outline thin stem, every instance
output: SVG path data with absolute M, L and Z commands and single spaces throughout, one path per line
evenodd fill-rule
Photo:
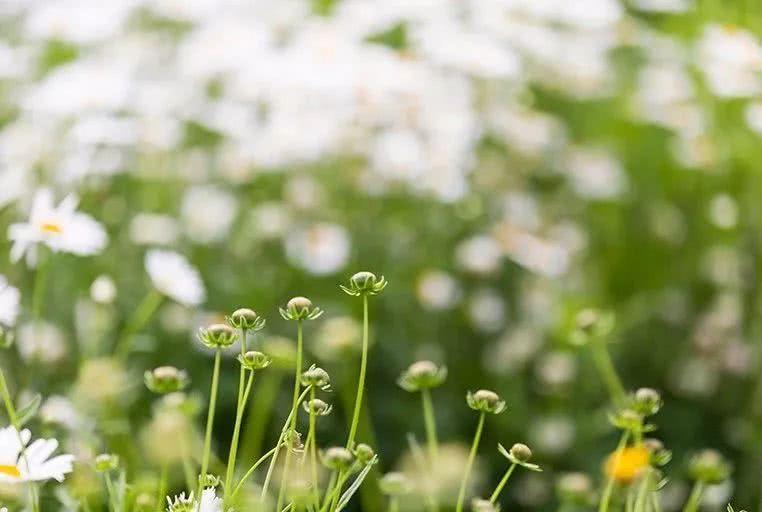
M 389 502 L 389 506 L 388 511 L 391 512 L 398 512 L 399 510 L 399 498 L 396 496 L 391 496 Z
M 647 512 L 649 499 L 649 490 L 651 478 L 651 469 L 649 466 L 643 476 L 639 486 L 635 502 L 635 512 Z
M 202 481 L 205 477 L 208 469 L 211 449 L 211 441 L 214 419 L 218 389 L 221 357 L 221 349 L 218 348 L 215 353 L 214 366 L 211 385 L 210 396 L 210 400 L 205 433 L 203 454 L 200 477 L 198 482 L 196 496 L 200 496 L 202 489 Z
M 350 449 L 353 448 L 355 438 L 360 416 L 360 411 L 362 406 L 364 389 L 367 367 L 369 340 L 368 298 L 367 295 L 363 295 L 363 323 L 362 346 L 362 351 L 360 373 L 358 380 L 358 385 L 353 416 L 346 447 Z
M 134 335 L 142 329 L 146 325 L 160 305 L 164 298 L 162 294 L 152 288 L 135 310 L 132 316 L 128 321 L 115 347 L 114 353 L 120 358 L 124 358 L 128 356 L 131 351 Z
M 604 340 L 593 340 L 591 343 L 591 350 L 594 361 L 598 371 L 606 386 L 613 402 L 618 405 L 622 405 L 626 397 L 626 393 L 608 351 Z
M 464 504 L 467 485 L 468 481 L 475 459 L 478 449 L 485 420 L 486 413 L 482 411 L 480 414 L 478 425 L 474 437 L 471 449 L 464 474 L 461 484 L 457 503 L 456 512 L 462 512 Z
M 512 463 L 495 489 L 490 498 L 490 502 L 494 504 L 496 503 L 499 496 L 512 474 L 516 467 L 516 463 Z
M 694 485 L 689 498 L 682 512 L 696 512 L 698 509 L 702 499 L 704 488 L 704 483 L 700 481 L 696 481 Z
M 309 427 L 308 440 L 310 459 L 311 473 L 313 492 L 316 503 L 319 503 L 320 494 L 317 465 L 316 432 L 316 419 L 314 411 L 310 406 Z M 310 401 L 314 400 L 315 396 L 314 387 L 310 386 Z
M 436 426 L 436 422 L 433 404 L 429 388 L 424 388 L 421 393 L 423 413 L 426 432 L 429 461 L 429 467 L 432 471 L 436 466 L 438 458 L 438 439 Z M 429 503 L 431 512 L 438 512 L 438 502 L 436 493 L 432 492 L 430 496 Z
M 116 494 L 110 474 L 106 473 L 104 476 L 105 482 L 107 487 L 107 491 L 109 496 L 109 501 L 111 508 L 113 512 L 118 512 L 118 503 Z
M 605 488 L 598 507 L 598 512 L 608 512 L 609 505 L 614 485 L 613 471 L 608 475 Z M 615 453 L 613 462 L 613 466 L 617 467 L 622 453 L 627 443 L 629 436 L 629 431 L 625 430 L 622 434 Z
M 224 491 L 226 498 L 229 494 L 229 490 L 232 483 L 236 462 L 237 451 L 243 414 L 252 388 L 255 372 L 251 371 L 242 394 L 239 398 L 239 403 L 237 409 L 235 423 L 230 448 L 226 474 Z
M 291 420 L 290 428 L 293 430 L 296 426 L 298 401 L 302 369 L 303 345 L 303 331 L 302 320 L 297 320 L 297 348 L 294 385 Z
M 240 490 L 244 483 L 259 466 L 261 464 L 276 452 L 277 448 L 276 446 L 269 451 L 265 454 L 252 465 L 236 486 L 230 498 L 234 498 Z
M 50 257 L 45 250 L 41 248 L 39 262 L 36 270 L 32 302 L 32 314 L 34 320 L 40 320 L 42 309 L 44 302 L 49 264 Z
M 161 470 L 159 488 L 158 486 L 157 507 L 156 512 L 161 512 L 165 509 L 163 505 L 167 491 L 168 468 L 166 464 L 164 464 Z
M 284 503 L 285 497 L 286 483 L 288 480 L 290 470 L 291 458 L 291 449 L 287 449 L 282 473 L 281 482 L 278 494 L 276 510 L 280 510 Z

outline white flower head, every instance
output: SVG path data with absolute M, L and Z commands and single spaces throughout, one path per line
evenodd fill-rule
M 161 293 L 186 306 L 197 306 L 205 300 L 205 289 L 198 271 L 188 261 L 184 256 L 172 251 L 155 249 L 147 252 L 145 259 L 145 267 L 154 286 Z
M 54 439 L 39 439 L 29 444 L 31 437 L 30 431 L 26 429 L 19 432 L 15 427 L 10 426 L 0 430 L 0 483 L 14 483 L 36 481 L 43 481 L 54 479 L 59 482 L 63 481 L 66 474 L 72 472 L 74 456 L 69 454 L 60 455 L 49 458 L 58 447 L 58 441 Z
M 37 191 L 33 200 L 28 222 L 11 224 L 7 235 L 13 243 L 10 255 L 12 261 L 17 263 L 26 253 L 28 264 L 35 265 L 37 257 L 37 244 L 42 243 L 55 252 L 61 251 L 83 256 L 96 254 L 103 250 L 107 243 L 108 237 L 102 225 L 88 215 L 77 211 L 78 198 L 74 195 L 68 195 L 58 206 L 54 205 L 53 193 L 48 189 L 44 188 Z
M 8 284 L 7 280 L 4 276 L 0 275 L 0 324 L 10 327 L 14 325 L 18 316 L 19 312 L 20 294 L 18 289 Z
M 202 493 L 200 503 L 194 499 L 194 493 L 192 492 L 186 497 L 185 493 L 182 493 L 173 499 L 167 498 L 169 512 L 223 512 L 223 501 L 217 497 L 214 488 L 205 488 Z

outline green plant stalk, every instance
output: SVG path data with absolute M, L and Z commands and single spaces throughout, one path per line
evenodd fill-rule
M 211 450 L 211 441 L 219 382 L 219 378 L 221 357 L 221 349 L 217 348 L 215 353 L 214 364 L 210 393 L 210 400 L 205 433 L 203 453 L 200 477 L 197 486 L 196 496 L 200 496 L 202 489 L 202 479 L 206 476 L 208 469 Z
M 224 492 L 226 497 L 229 495 L 229 491 L 235 470 L 237 451 L 243 414 L 252 388 L 255 372 L 252 370 L 245 386 L 242 397 L 239 399 L 239 403 L 237 409 L 236 418 L 231 442 L 226 473 Z
M 290 430 L 295 431 L 298 413 L 299 392 L 301 387 L 302 364 L 303 356 L 303 327 L 302 320 L 297 320 L 297 347 L 293 398 L 292 407 L 290 417 L 291 417 Z M 282 479 L 283 483 L 287 481 L 290 469 L 291 457 L 291 450 L 286 451 L 286 458 L 284 464 Z M 276 510 L 281 510 L 285 496 L 285 485 L 281 485 L 279 490 Z
M 262 451 L 262 444 L 266 429 L 273 411 L 273 407 L 284 374 L 279 370 L 274 368 L 262 374 L 258 380 L 258 390 L 251 401 L 250 410 L 243 429 L 241 445 L 239 452 L 242 459 L 252 460 Z
M 309 425 L 309 430 L 307 442 L 309 450 L 312 484 L 315 503 L 319 504 L 320 498 L 320 492 L 318 476 L 317 463 L 316 432 L 316 418 L 313 410 L 310 406 Z M 315 399 L 315 394 L 314 387 L 310 386 L 310 399 L 311 401 Z
M 335 511 L 336 507 L 338 506 L 338 502 L 341 496 L 341 491 L 344 485 L 350 476 L 349 472 L 343 471 L 339 472 L 336 484 L 330 494 L 326 498 L 324 505 L 321 507 L 320 512 L 330 511 L 331 512 Z
M 688 500 L 682 512 L 697 512 L 701 502 L 705 486 L 703 482 L 699 481 L 695 482 Z
M 118 358 L 122 359 L 128 356 L 132 348 L 132 343 L 135 334 L 141 330 L 146 325 L 163 301 L 164 297 L 160 292 L 152 288 L 135 310 L 135 311 L 128 321 L 115 347 L 114 353 Z
M 464 504 L 467 485 L 468 481 L 475 459 L 478 449 L 482 433 L 486 415 L 485 411 L 481 411 L 476 431 L 473 440 L 462 481 L 460 487 L 456 509 L 456 512 L 462 512 Z
M 598 512 L 608 512 L 609 506 L 614 485 L 614 479 L 612 474 L 607 477 L 606 485 L 599 504 Z M 614 466 L 618 465 L 621 454 L 624 449 L 629 438 L 629 431 L 623 431 L 614 456 Z
M 421 392 L 422 404 L 424 420 L 426 432 L 429 461 L 429 468 L 435 469 L 438 457 L 438 439 L 436 426 L 436 422 L 433 404 L 429 388 L 424 388 Z M 429 502 L 431 512 L 438 512 L 439 508 L 436 493 L 432 492 L 430 498 Z
M 160 481 L 158 489 L 157 504 L 156 512 L 162 512 L 164 509 L 164 501 L 167 491 L 168 469 L 166 464 L 164 464 L 161 470 Z
M 613 402 L 619 406 L 623 405 L 626 399 L 626 393 L 605 344 L 604 340 L 593 340 L 591 343 L 591 351 L 594 362 L 599 373 L 607 388 Z
M 648 466 L 639 486 L 635 503 L 635 512 L 648 512 L 649 494 L 649 490 L 651 479 L 651 468 Z
M 399 512 L 399 500 L 397 496 L 391 496 L 389 502 L 389 506 L 388 511 L 391 512 Z
M 107 490 L 109 497 L 109 501 L 111 508 L 113 512 L 119 512 L 119 508 L 116 493 L 113 487 L 113 483 L 111 477 L 109 473 L 104 473 L 104 479 L 106 484 Z
M 349 433 L 346 447 L 352 450 L 354 443 L 359 421 L 360 413 L 362 406 L 367 367 L 369 340 L 368 296 L 363 294 L 363 320 L 362 343 L 362 351 L 360 373 L 358 380 L 358 385 L 352 421 Z
M 231 499 L 235 497 L 240 490 L 245 481 L 246 481 L 261 464 L 276 452 L 277 447 L 274 447 L 269 451 L 257 460 L 249 469 L 236 486 L 231 496 Z
M 493 505 L 496 503 L 499 496 L 512 474 L 516 467 L 516 463 L 512 463 L 490 497 L 490 501 Z
M 286 483 L 289 477 L 291 460 L 291 449 L 289 448 L 286 452 L 283 470 L 282 472 L 281 483 L 278 494 L 276 510 L 280 510 L 284 504 L 285 496 Z

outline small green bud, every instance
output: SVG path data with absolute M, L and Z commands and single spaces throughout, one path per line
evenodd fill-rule
M 119 468 L 119 457 L 114 454 L 103 453 L 96 456 L 95 461 L 95 470 L 100 473 L 105 473 L 113 471 Z
M 151 371 L 146 371 L 144 375 L 145 384 L 150 391 L 159 394 L 167 394 L 181 391 L 186 388 L 189 383 L 189 379 L 186 372 L 178 369 L 172 366 L 160 366 Z
M 254 311 L 247 308 L 239 308 L 226 318 L 227 322 L 233 327 L 241 329 L 256 331 L 260 330 L 264 327 L 266 322 L 264 318 Z
M 718 451 L 710 449 L 706 449 L 693 456 L 690 461 L 689 466 L 689 471 L 693 479 L 711 485 L 715 485 L 723 482 L 729 477 L 731 469 L 729 464 L 725 459 Z
M 671 451 L 665 449 L 664 445 L 660 440 L 653 438 L 647 438 L 643 440 L 643 444 L 650 454 L 650 463 L 654 466 L 663 466 L 670 462 L 672 455 Z
M 506 403 L 500 398 L 498 394 L 492 391 L 483 389 L 472 393 L 469 391 L 467 395 L 467 403 L 469 407 L 475 410 L 495 414 L 501 414 L 506 408 Z
M 318 319 L 323 314 L 323 310 L 314 306 L 311 300 L 305 297 L 295 297 L 288 301 L 286 308 L 280 308 L 279 311 L 282 317 L 286 320 L 293 320 L 297 321 Z
M 471 504 L 471 508 L 472 512 L 499 512 L 500 508 L 499 505 L 494 504 L 490 501 L 485 499 L 479 498 L 473 498 Z
M 346 470 L 354 462 L 354 457 L 350 451 L 343 447 L 331 447 L 321 452 L 321 460 L 324 466 L 333 470 Z
M 379 279 L 373 272 L 361 271 L 356 273 L 350 278 L 348 286 L 340 285 L 340 288 L 346 293 L 353 296 L 370 295 L 378 295 L 388 284 L 386 280 L 382 275 Z
M 225 324 L 214 324 L 204 328 L 199 329 L 198 336 L 199 339 L 206 347 L 214 349 L 226 348 L 232 345 L 237 340 L 237 333 L 233 328 Z
M 639 388 L 634 394 L 631 399 L 631 408 L 643 416 L 650 416 L 656 414 L 660 409 L 662 405 L 662 400 L 658 391 L 650 388 Z
M 323 369 L 314 365 L 313 364 L 310 368 L 302 373 L 301 382 L 304 387 L 312 386 L 325 390 L 330 389 L 330 375 Z
M 527 462 L 531 458 L 532 454 L 531 450 L 527 445 L 520 443 L 515 443 L 511 448 L 509 453 L 518 460 L 522 462 Z
M 264 353 L 257 351 L 248 351 L 244 354 L 238 356 L 238 360 L 244 368 L 254 371 L 266 368 L 272 363 L 272 359 Z
M 407 477 L 403 473 L 397 472 L 392 472 L 384 474 L 379 483 L 380 489 L 383 494 L 391 496 L 398 496 L 410 493 L 412 488 L 411 484 Z
M 364 465 L 368 464 L 372 462 L 376 455 L 374 450 L 368 445 L 363 443 L 359 443 L 355 448 L 353 453 L 358 462 Z
M 541 472 L 542 470 L 538 465 L 529 462 L 532 456 L 532 450 L 526 445 L 521 443 L 517 443 L 512 446 L 510 450 L 506 450 L 501 444 L 498 444 L 498 451 L 512 463 L 523 467 L 532 471 Z
M 328 404 L 319 398 L 315 398 L 306 402 L 303 402 L 302 405 L 305 411 L 309 413 L 313 414 L 317 416 L 326 416 L 332 412 L 332 406 Z
M 413 363 L 399 378 L 397 382 L 400 387 L 407 391 L 412 392 L 428 389 L 440 386 L 445 381 L 447 374 L 447 369 L 443 366 L 438 366 L 434 363 L 428 360 L 424 360 Z
M 221 484 L 221 480 L 219 476 L 209 473 L 203 476 L 199 475 L 199 482 L 202 488 L 216 488 Z

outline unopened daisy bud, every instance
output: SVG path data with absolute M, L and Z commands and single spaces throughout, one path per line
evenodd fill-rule
M 298 321 L 315 319 L 319 317 L 323 314 L 323 310 L 313 305 L 312 301 L 305 297 L 295 297 L 288 301 L 286 308 L 280 308 L 279 310 L 282 317 L 286 320 L 293 320 Z
M 272 359 L 264 353 L 257 351 L 248 351 L 244 354 L 238 356 L 238 360 L 244 368 L 254 371 L 266 368 L 272 363 Z
M 324 466 L 325 466 L 329 469 L 336 470 L 345 470 L 354 462 L 354 457 L 350 451 L 343 447 L 331 447 L 321 452 L 321 460 Z
M 389 496 L 398 496 L 408 494 L 411 490 L 412 486 L 408 478 L 402 472 L 388 472 L 379 481 L 379 486 L 382 493 Z
M 340 285 L 340 288 L 346 293 L 353 296 L 370 295 L 378 295 L 388 284 L 386 280 L 382 275 L 379 279 L 373 272 L 361 271 L 356 273 L 350 278 L 348 286 Z
M 232 345 L 237 340 L 237 333 L 233 328 L 225 324 L 214 324 L 204 328 L 199 329 L 198 336 L 199 339 L 206 347 L 216 349 L 226 348 Z
M 221 480 L 219 476 L 209 473 L 203 476 L 199 475 L 199 482 L 202 488 L 213 488 L 217 487 L 221 484 Z
M 715 485 L 721 483 L 727 479 L 730 473 L 730 465 L 718 451 L 710 449 L 706 449 L 698 453 L 691 458 L 689 465 L 689 471 L 693 479 L 711 485 Z
M 584 309 L 578 313 L 575 319 L 575 327 L 571 337 L 571 342 L 576 345 L 583 345 L 594 339 L 600 339 L 609 334 L 613 329 L 615 322 L 615 318 L 613 313 L 594 309 Z
M 590 477 L 583 473 L 574 472 L 561 475 L 557 481 L 556 487 L 560 502 L 576 505 L 585 505 L 590 502 L 592 494 L 592 483 Z
M 323 369 L 314 365 L 302 373 L 301 381 L 302 385 L 306 387 L 313 386 L 324 390 L 330 388 L 330 375 Z
M 413 363 L 399 378 L 397 382 L 400 387 L 409 392 L 414 392 L 426 389 L 437 387 L 445 381 L 447 374 L 447 369 L 443 366 L 439 366 L 429 360 L 424 360 Z
M 664 466 L 671 460 L 672 454 L 670 450 L 665 449 L 664 445 L 660 440 L 653 438 L 647 438 L 643 440 L 643 445 L 649 452 L 651 454 L 650 459 L 650 463 L 655 466 Z
M 515 443 L 510 450 L 506 450 L 501 444 L 498 444 L 498 451 L 512 463 L 533 471 L 541 472 L 541 468 L 537 465 L 529 462 L 532 456 L 532 451 L 527 445 L 520 443 Z
M 359 443 L 354 449 L 354 455 L 358 462 L 364 465 L 371 463 L 376 455 L 374 450 L 368 445 L 363 443 Z
M 255 331 L 261 330 L 265 326 L 266 320 L 254 311 L 247 308 L 239 308 L 226 318 L 227 322 L 233 327 L 240 329 Z
M 633 394 L 631 401 L 631 407 L 637 412 L 643 416 L 650 416 L 656 414 L 660 409 L 662 405 L 662 400 L 658 391 L 650 388 L 640 388 Z
M 527 445 L 520 443 L 515 443 L 511 448 L 509 453 L 515 458 L 520 461 L 524 462 L 528 461 L 531 457 L 532 453 L 530 449 Z
M 166 394 L 181 391 L 188 385 L 189 381 L 187 373 L 172 366 L 160 366 L 151 371 L 146 371 L 144 375 L 145 384 L 150 391 L 160 394 Z
M 13 344 L 14 340 L 14 336 L 13 332 L 8 330 L 2 326 L 0 326 L 0 349 L 5 349 L 10 348 Z
M 118 455 L 105 453 L 103 454 L 99 454 L 95 459 L 95 469 L 97 472 L 104 473 L 116 470 L 119 466 L 119 459 Z
M 467 395 L 467 404 L 474 410 L 496 414 L 502 413 L 506 407 L 505 401 L 500 398 L 498 394 L 492 391 L 483 389 L 472 393 L 469 391 Z
M 302 403 L 302 405 L 305 411 L 309 413 L 313 414 L 317 416 L 327 416 L 332 410 L 332 406 L 320 399 L 316 398 Z
M 499 512 L 500 508 L 499 505 L 494 504 L 490 501 L 485 499 L 479 498 L 474 498 L 471 503 L 471 508 L 472 512 Z

